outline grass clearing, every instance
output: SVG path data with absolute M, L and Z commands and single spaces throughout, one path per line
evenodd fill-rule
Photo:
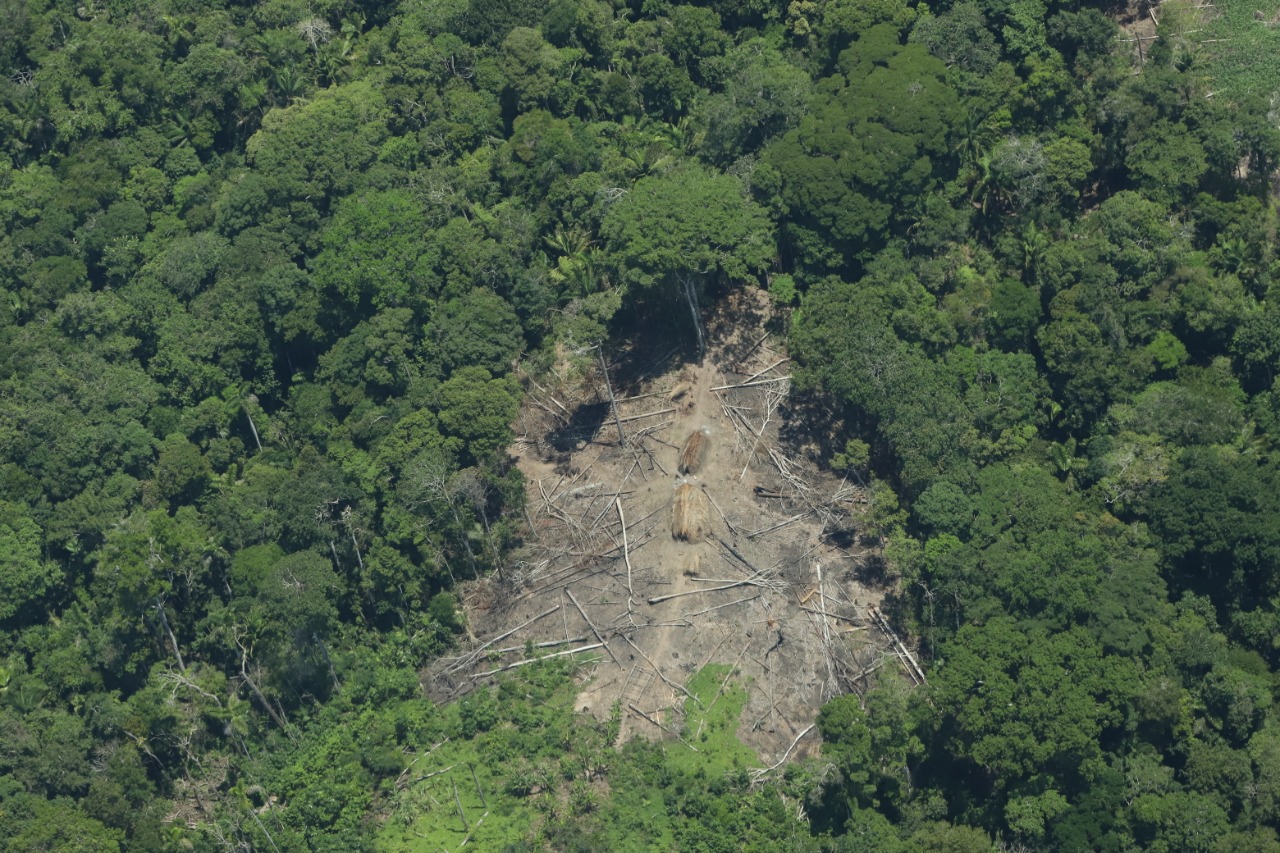
M 699 701 L 685 700 L 686 723 L 682 735 L 687 742 L 698 749 L 698 754 L 686 749 L 671 749 L 669 758 L 673 768 L 686 772 L 702 771 L 711 776 L 747 770 L 762 765 L 753 751 L 739 740 L 736 733 L 742 710 L 748 699 L 748 684 L 734 674 L 730 676 L 731 666 L 720 664 L 709 664 L 693 676 L 685 688 Z
M 526 840 L 539 820 L 538 802 L 540 794 L 554 795 L 560 786 L 584 775 L 596 756 L 604 749 L 607 733 L 574 717 L 572 704 L 578 688 L 572 674 L 575 665 L 557 660 L 525 668 L 493 688 L 481 689 L 438 710 L 443 719 L 436 731 L 446 732 L 447 742 L 421 744 L 417 760 L 405 777 L 407 783 L 393 797 L 393 806 L 379 836 L 379 849 L 410 852 L 456 850 L 470 834 L 469 846 L 479 850 L 500 850 Z
M 580 687 L 573 675 L 574 665 L 564 661 L 550 661 L 514 672 L 496 687 L 480 690 L 438 710 L 430 736 L 449 740 L 423 743 L 398 792 L 391 795 L 388 815 L 379 834 L 379 849 L 409 853 L 457 849 L 469 836 L 468 847 L 479 850 L 519 849 L 550 839 L 563 846 L 572 838 L 618 852 L 676 848 L 687 830 L 670 795 L 700 797 L 707 791 L 730 790 L 745 783 L 747 770 L 761 765 L 755 752 L 738 740 L 736 732 L 748 697 L 748 684 L 724 664 L 710 664 L 694 675 L 686 687 L 695 698 L 685 700 L 684 744 L 669 739 L 655 744 L 639 739 L 616 749 L 617 720 L 604 724 L 574 711 L 573 703 Z
M 758 756 L 738 739 L 736 732 L 748 697 L 749 684 L 726 664 L 708 664 L 691 678 L 685 687 L 694 698 L 684 700 L 685 723 L 681 735 L 685 743 L 668 740 L 656 744 L 637 739 L 623 746 L 610 776 L 611 797 L 600 813 L 592 817 L 580 838 L 589 841 L 590 849 L 605 849 L 619 853 L 681 849 L 694 845 L 690 836 L 700 831 L 701 821 L 689 820 L 689 813 L 704 814 L 725 808 L 730 803 L 747 815 L 756 804 L 742 798 L 748 769 L 761 766 Z M 733 827 L 733 819 L 706 822 L 724 828 Z
M 1194 60 L 1203 69 L 1206 92 L 1212 92 L 1216 99 L 1236 100 L 1242 97 L 1255 96 L 1270 99 L 1280 92 L 1280 3 L 1275 0 L 1177 0 L 1162 4 L 1158 12 L 1162 23 L 1171 23 L 1189 47 Z M 1213 3 L 1212 8 L 1198 8 L 1209 2 Z

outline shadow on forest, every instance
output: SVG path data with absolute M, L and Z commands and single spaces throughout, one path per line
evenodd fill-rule
M 653 300 L 632 305 L 632 310 L 616 318 L 611 338 L 618 343 L 604 351 L 613 392 L 619 398 L 634 396 L 653 379 L 699 362 L 697 336 L 683 302 Z M 708 339 L 715 339 L 723 352 L 721 368 L 731 373 L 757 349 L 766 330 L 776 342 L 785 339 L 785 331 L 779 318 L 769 318 L 767 308 L 754 299 L 738 298 L 713 287 L 705 297 L 701 313 Z M 548 433 L 546 442 L 558 453 L 572 452 L 608 425 L 611 415 L 603 383 L 597 388 L 598 400 L 576 406 L 569 422 Z M 809 422 L 791 432 L 802 435 L 818 424 L 830 425 L 830 411 L 813 411 Z
M 582 442 L 587 441 L 602 427 L 610 415 L 610 402 L 604 401 L 582 404 L 575 408 L 568 423 L 549 432 L 546 440 L 554 450 L 560 453 L 567 453 L 576 450 Z
M 665 291 L 662 295 L 639 300 L 625 316 L 619 316 L 612 338 L 623 343 L 607 353 L 614 390 L 620 396 L 634 395 L 644 382 L 688 364 L 696 364 L 699 360 L 697 336 L 685 302 Z M 731 370 L 758 346 L 761 337 L 754 330 L 768 330 L 775 340 L 785 339 L 785 332 L 777 318 L 769 319 L 767 309 L 757 299 L 747 298 L 732 288 L 710 283 L 702 295 L 700 315 L 707 340 L 715 340 L 723 353 L 722 369 Z
M 852 576 L 858 583 L 869 588 L 889 590 L 892 579 L 889 574 L 887 561 L 879 554 L 871 554 L 852 569 Z
M 843 451 L 843 447 L 836 446 L 836 438 L 842 434 L 845 424 L 845 413 L 829 395 L 805 392 L 793 386 L 786 404 L 778 410 L 780 415 L 779 442 L 791 454 L 802 454 L 824 467 L 829 467 L 833 454 Z
M 609 353 L 610 378 L 617 396 L 626 397 L 639 393 L 642 386 L 649 381 L 679 368 L 682 364 L 696 360 L 696 346 L 679 335 L 669 333 L 648 341 L 642 335 L 632 336 L 625 348 L 620 348 Z

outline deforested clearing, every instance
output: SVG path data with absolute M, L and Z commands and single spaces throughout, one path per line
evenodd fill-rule
M 819 740 L 807 733 L 824 702 L 839 694 L 867 689 L 871 672 L 896 664 L 899 654 L 872 621 L 868 608 L 883 598 L 879 543 L 858 536 L 867 497 L 861 488 L 818 470 L 814 447 L 787 436 L 809 435 L 806 417 L 826 418 L 792 397 L 781 342 L 765 332 L 771 308 L 761 292 L 731 294 L 707 314 L 707 354 L 698 360 L 669 341 L 647 339 L 643 346 L 567 369 L 556 385 L 539 380 L 515 425 L 519 443 L 512 449 L 525 476 L 528 508 L 526 539 L 501 575 L 462 585 L 462 599 L 476 637 L 472 648 L 438 663 L 426 675 L 429 694 L 444 701 L 489 681 L 485 673 L 518 662 L 526 643 L 560 649 L 595 647 L 574 657 L 587 663 L 575 707 L 606 721 L 620 707 L 623 737 L 671 739 L 683 729 L 689 679 L 708 663 L 728 666 L 748 694 L 737 736 L 758 753 L 763 766 L 812 753 Z M 616 419 L 607 392 L 611 386 L 618 409 Z M 666 412 L 677 389 L 680 407 Z M 508 650 L 495 660 L 493 647 Z M 618 442 L 618 419 L 626 435 Z

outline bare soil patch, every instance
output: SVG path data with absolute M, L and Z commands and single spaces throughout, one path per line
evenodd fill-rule
M 598 655 L 586 675 L 575 708 L 607 719 L 616 703 L 623 711 L 623 736 L 669 737 L 681 731 L 687 679 L 709 662 L 733 665 L 750 690 L 739 735 L 767 764 L 811 752 L 818 738 L 805 736 L 822 704 L 837 694 L 865 689 L 869 675 L 882 665 L 896 666 L 900 656 L 873 613 L 884 592 L 867 579 L 878 549 L 862 545 L 856 528 L 867 501 L 860 486 L 818 470 L 814 442 L 826 438 L 784 429 L 793 410 L 788 356 L 767 328 L 771 308 L 763 291 L 734 292 L 706 313 L 706 357 L 688 361 L 656 344 L 638 345 L 609 359 L 607 379 L 602 363 L 569 377 L 531 382 L 529 399 L 516 425 L 521 437 L 512 451 L 528 482 L 527 540 L 500 579 L 490 578 L 463 585 L 461 597 L 476 639 L 467 653 L 438 662 L 426 676 L 430 695 L 451 699 L 525 658 L 530 644 L 541 654 Z M 672 534 L 682 517 L 700 529 L 686 540 Z

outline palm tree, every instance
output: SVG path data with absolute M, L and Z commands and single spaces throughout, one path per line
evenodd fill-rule
M 993 112 L 982 115 L 970 110 L 966 112 L 964 126 L 961 130 L 958 151 L 961 168 L 976 169 L 984 158 L 988 157 L 990 152 L 1001 138 L 1001 131 L 996 127 L 995 116 Z
M 1025 283 L 1034 283 L 1040 266 L 1049 247 L 1050 241 L 1046 234 L 1032 223 L 1028 223 L 1025 228 L 1022 237 L 1023 271 Z
M 175 148 L 190 142 L 193 120 L 188 108 L 178 107 L 164 111 L 159 129 L 162 136 Z
M 577 290 L 580 296 L 585 296 L 594 291 L 601 278 L 600 263 L 600 253 L 587 231 L 576 225 L 567 229 L 558 224 L 552 235 L 544 237 L 545 244 L 557 254 L 556 264 L 549 272 L 549 276 L 554 282 Z
M 331 85 L 338 83 L 346 79 L 350 73 L 350 64 L 354 58 L 353 49 L 353 42 L 349 37 L 338 40 L 330 41 L 315 53 L 315 63 L 319 78 Z
M 55 134 L 55 129 L 48 119 L 48 113 L 42 100 L 38 84 L 33 77 L 24 77 L 25 82 L 20 82 L 12 89 L 13 95 L 9 100 L 17 121 L 16 136 L 22 148 L 33 149 L 39 152 L 47 151 L 50 142 Z
M 285 64 L 273 68 L 271 76 L 271 90 L 273 103 L 287 106 L 295 102 L 306 102 L 305 92 L 307 91 L 310 80 L 307 75 L 292 64 Z
M 973 205 L 985 216 L 998 198 L 999 192 L 995 176 L 991 167 L 991 155 L 983 153 L 972 165 L 972 179 L 970 199 Z
M 252 50 L 269 68 L 273 69 L 292 64 L 300 56 L 302 44 L 297 34 L 288 30 L 277 29 L 265 31 L 254 38 L 251 43 Z

